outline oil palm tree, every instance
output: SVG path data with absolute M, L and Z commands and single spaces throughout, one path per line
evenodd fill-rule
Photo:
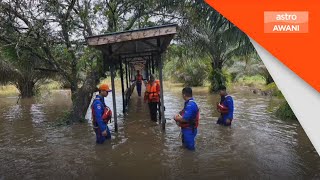
M 195 1 L 192 11 L 197 12 L 201 16 L 189 17 L 189 22 L 182 27 L 184 39 L 184 43 L 188 44 L 197 48 L 202 52 L 207 54 L 211 58 L 212 62 L 212 72 L 210 78 L 212 91 L 217 91 L 219 86 L 225 84 L 226 80 L 222 72 L 222 68 L 228 60 L 229 60 L 234 56 L 238 56 L 240 55 L 245 56 L 254 53 L 255 51 L 248 37 L 244 33 L 215 10 L 213 9 L 203 1 Z M 194 13 L 188 13 L 191 14 L 196 14 Z
M 6 51 L 2 48 L 0 60 L 0 84 L 7 84 L 9 83 L 14 85 L 19 90 L 21 98 L 26 98 L 34 96 L 39 86 L 39 82 L 54 76 L 55 73 L 48 71 L 43 71 L 35 70 L 36 67 L 40 65 L 39 61 L 34 58 L 34 59 L 26 54 L 22 54 L 18 57 L 11 51 L 11 55 Z

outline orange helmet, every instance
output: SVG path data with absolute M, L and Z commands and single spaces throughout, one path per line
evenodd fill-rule
M 102 91 L 112 92 L 110 91 L 112 91 L 107 84 L 101 84 L 98 89 Z

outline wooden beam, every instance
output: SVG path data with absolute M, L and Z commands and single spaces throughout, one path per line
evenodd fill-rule
M 150 42 L 146 40 L 142 40 L 140 41 L 156 49 L 157 50 L 159 50 L 159 47 L 157 45 Z
M 170 26 L 168 27 L 164 27 L 149 29 L 142 30 L 136 31 L 122 32 L 114 34 L 98 36 L 89 37 L 87 38 L 87 42 L 89 46 L 96 46 L 100 45 L 111 44 L 120 42 L 136 40 L 141 39 L 163 36 L 172 34 L 176 34 L 176 27 L 174 26 Z
M 170 36 L 165 37 L 163 41 L 160 50 L 161 48 L 161 53 L 163 53 L 167 48 L 167 47 L 170 43 L 174 35 L 170 35 Z

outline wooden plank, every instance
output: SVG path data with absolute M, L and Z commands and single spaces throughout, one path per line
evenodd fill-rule
M 97 46 L 101 45 L 110 44 L 127 41 L 130 41 L 135 40 L 161 36 L 170 35 L 176 34 L 176 28 L 177 27 L 174 26 L 170 27 L 165 27 L 153 29 L 149 29 L 138 31 L 130 32 L 126 32 L 110 35 L 101 36 L 97 37 L 89 37 L 87 38 L 87 42 L 89 46 Z

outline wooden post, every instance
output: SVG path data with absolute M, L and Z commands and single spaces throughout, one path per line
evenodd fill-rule
M 155 64 L 153 56 L 151 56 L 152 68 L 152 72 L 154 75 L 155 71 L 155 66 L 154 68 Z
M 164 102 L 163 87 L 163 79 L 162 75 L 163 77 L 162 68 L 162 62 L 163 60 L 161 54 L 159 54 L 159 72 L 160 88 L 160 92 L 161 108 L 160 110 L 161 116 L 162 129 L 165 130 L 165 124 L 166 122 L 164 114 Z
M 123 69 L 122 60 L 120 60 L 120 74 L 121 78 L 120 76 L 121 80 L 121 86 L 122 94 L 123 108 L 123 113 L 125 113 L 126 108 L 124 94 L 124 84 L 123 73 Z
M 128 63 L 129 62 L 125 61 L 125 65 L 126 77 L 126 85 L 128 90 L 129 85 L 128 81 L 129 83 L 128 78 Z
M 146 61 L 145 72 L 146 70 L 146 75 L 147 77 L 145 78 L 149 79 L 149 74 L 150 76 L 149 71 L 149 66 L 148 61 Z
M 150 74 L 152 74 L 152 65 L 150 59 L 148 59 L 148 69 Z
M 130 72 L 129 75 L 130 75 L 129 79 L 131 83 L 132 77 L 132 67 L 129 68 Z
M 112 90 L 113 102 L 114 122 L 115 132 L 119 131 L 118 130 L 117 117 L 116 102 L 115 87 L 114 79 L 115 77 L 115 65 L 112 61 L 110 69 L 111 71 L 111 78 Z

